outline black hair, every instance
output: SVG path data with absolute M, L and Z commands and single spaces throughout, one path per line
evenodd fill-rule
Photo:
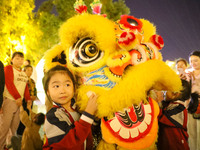
M 24 58 L 24 54 L 21 52 L 16 51 L 16 52 L 13 53 L 11 58 L 13 59 L 16 55 L 18 55 L 23 58 Z M 12 65 L 12 60 L 11 63 Z
M 73 75 L 69 70 L 69 69 L 63 66 L 58 65 L 52 68 L 46 73 L 45 74 L 44 78 L 43 79 L 43 85 L 45 92 L 45 94 L 48 90 L 49 82 L 51 78 L 54 74 L 59 72 L 64 73 L 65 73 L 69 76 L 72 81 L 74 88 L 75 89 L 76 84 L 75 79 Z
M 188 63 L 186 59 L 182 58 L 180 58 L 176 60 L 175 64 L 177 65 L 179 61 L 180 63 L 181 61 L 187 66 Z
M 24 54 L 21 52 L 16 51 L 16 53 L 15 51 L 12 55 L 12 60 L 16 55 L 20 55 L 19 56 L 24 58 Z
M 28 65 L 31 65 L 31 61 L 28 59 L 25 60 L 30 64 Z
M 43 113 L 39 113 L 36 115 L 36 119 L 35 122 L 37 125 L 41 125 L 44 124 L 45 119 L 45 115 Z
M 32 68 L 32 69 L 34 68 L 30 65 L 26 65 L 26 67 L 25 65 L 23 69 L 25 72 L 27 68 Z
M 193 56 L 197 56 L 200 57 L 200 51 L 194 51 L 190 53 L 189 57 Z
M 191 92 L 191 86 L 190 82 L 189 82 L 185 80 L 180 80 L 182 81 L 182 85 L 183 89 L 181 91 L 180 100 L 183 101 L 188 100 L 190 98 Z

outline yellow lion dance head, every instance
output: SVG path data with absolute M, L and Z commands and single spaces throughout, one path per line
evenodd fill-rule
M 95 117 L 101 118 L 101 128 L 103 140 L 99 145 L 98 149 L 115 149 L 117 144 L 119 149 L 144 149 L 153 148 L 156 141 L 158 128 L 157 117 L 159 112 L 159 108 L 156 102 L 148 96 L 148 92 L 152 89 L 162 90 L 177 91 L 181 90 L 181 81 L 174 71 L 163 62 L 161 54 L 159 51 L 164 45 L 162 37 L 156 34 L 156 27 L 151 23 L 144 19 L 139 19 L 132 16 L 123 15 L 120 20 L 114 22 L 100 15 L 96 15 L 85 13 L 81 13 L 67 20 L 61 27 L 59 32 L 61 41 L 60 43 L 47 52 L 44 57 L 45 61 L 45 69 L 47 70 L 58 64 L 66 65 L 72 71 L 81 78 L 82 84 L 78 87 L 76 100 L 80 110 L 84 110 L 88 101 L 87 92 L 92 91 L 99 95 L 98 102 L 98 110 Z

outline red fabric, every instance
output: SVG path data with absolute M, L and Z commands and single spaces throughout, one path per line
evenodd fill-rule
M 28 84 L 27 82 L 24 94 L 24 97 L 26 101 L 31 100 L 28 86 Z
M 19 94 L 17 89 L 16 88 L 14 84 L 14 78 L 13 67 L 11 65 L 7 65 L 9 66 L 4 67 L 5 79 L 5 84 L 9 92 L 15 99 L 15 100 L 19 98 L 21 98 L 20 94 Z M 26 100 L 30 100 L 30 96 L 28 86 L 28 85 L 27 83 L 25 90 L 24 96 Z
M 92 132 L 90 132 L 87 138 L 86 149 L 87 150 L 92 150 L 93 148 L 93 139 Z
M 4 67 L 5 79 L 5 84 L 10 94 L 16 99 L 21 98 L 20 94 L 19 94 L 17 89 L 16 88 L 14 84 L 14 78 L 13 69 L 11 65 L 7 65 L 9 66 Z
M 184 120 L 183 127 L 181 128 L 176 127 L 162 112 L 162 110 L 161 109 L 158 119 L 159 117 L 159 131 L 158 140 L 157 147 L 158 145 L 158 150 L 189 150 L 189 146 L 187 140 L 188 142 L 187 124 L 187 111 L 185 108 L 184 113 Z
M 87 150 L 92 150 L 92 140 L 93 142 L 91 135 L 92 137 L 91 130 L 91 124 L 88 123 L 83 120 L 80 119 L 79 121 L 75 121 L 74 126 L 75 124 L 75 127 L 69 131 L 61 141 L 57 143 L 54 143 L 50 145 L 48 144 L 48 140 L 47 138 L 46 142 L 43 147 L 43 150 L 61 150 L 65 149 L 70 150 L 84 150 L 84 142 L 87 138 Z
M 194 113 L 196 114 L 200 114 L 200 104 L 199 102 L 197 109 L 198 110 Z
M 158 146 L 158 150 L 189 150 L 189 147 L 187 142 L 188 136 L 187 131 L 184 130 L 180 128 L 175 128 L 168 126 L 167 126 L 163 124 L 159 124 L 159 129 Z

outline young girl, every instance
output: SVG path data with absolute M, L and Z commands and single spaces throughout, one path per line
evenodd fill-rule
M 30 96 L 32 101 L 36 100 L 37 96 L 37 91 L 36 87 L 35 82 L 31 77 L 31 76 L 33 72 L 33 67 L 31 65 L 27 65 L 24 67 L 24 71 L 28 77 L 28 84 Z
M 11 65 L 9 65 L 4 68 L 5 76 L 5 85 L 4 92 L 3 96 L 4 96 L 2 108 L 3 112 L 3 114 L 0 118 L 0 122 L 3 122 L 0 126 L 0 149 L 2 150 L 5 144 L 6 138 L 9 131 L 10 128 L 13 135 L 15 133 L 18 127 L 20 121 L 19 114 L 19 107 L 22 103 L 22 100 L 24 96 L 26 100 L 30 100 L 30 97 L 28 88 L 27 84 L 28 78 L 26 74 L 22 71 L 21 70 L 21 66 L 23 65 L 24 57 L 23 53 L 19 52 L 16 52 L 12 54 Z
M 90 94 L 89 100 L 85 110 L 81 116 L 75 111 L 75 102 L 73 98 L 75 90 L 75 81 L 73 76 L 71 72 L 67 68 L 60 66 L 56 66 L 50 70 L 45 74 L 44 81 L 44 89 L 49 99 L 53 101 L 54 105 L 48 112 L 46 115 L 45 125 L 44 125 L 46 136 L 46 142 L 42 149 L 52 149 L 61 150 L 65 149 L 70 150 L 77 150 L 92 149 L 92 143 L 91 126 L 93 122 L 93 116 L 97 109 L 97 105 L 96 101 L 97 97 L 94 93 Z

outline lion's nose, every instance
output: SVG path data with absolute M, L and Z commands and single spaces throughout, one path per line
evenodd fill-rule
M 124 71 L 127 66 L 132 65 L 132 62 L 130 58 L 129 60 L 125 62 L 120 65 L 119 65 L 112 67 L 109 68 L 112 73 L 119 76 L 122 76 Z M 113 57 L 113 59 L 117 59 L 122 61 L 123 63 L 123 59 L 128 56 L 121 54 L 119 55 L 117 55 Z

